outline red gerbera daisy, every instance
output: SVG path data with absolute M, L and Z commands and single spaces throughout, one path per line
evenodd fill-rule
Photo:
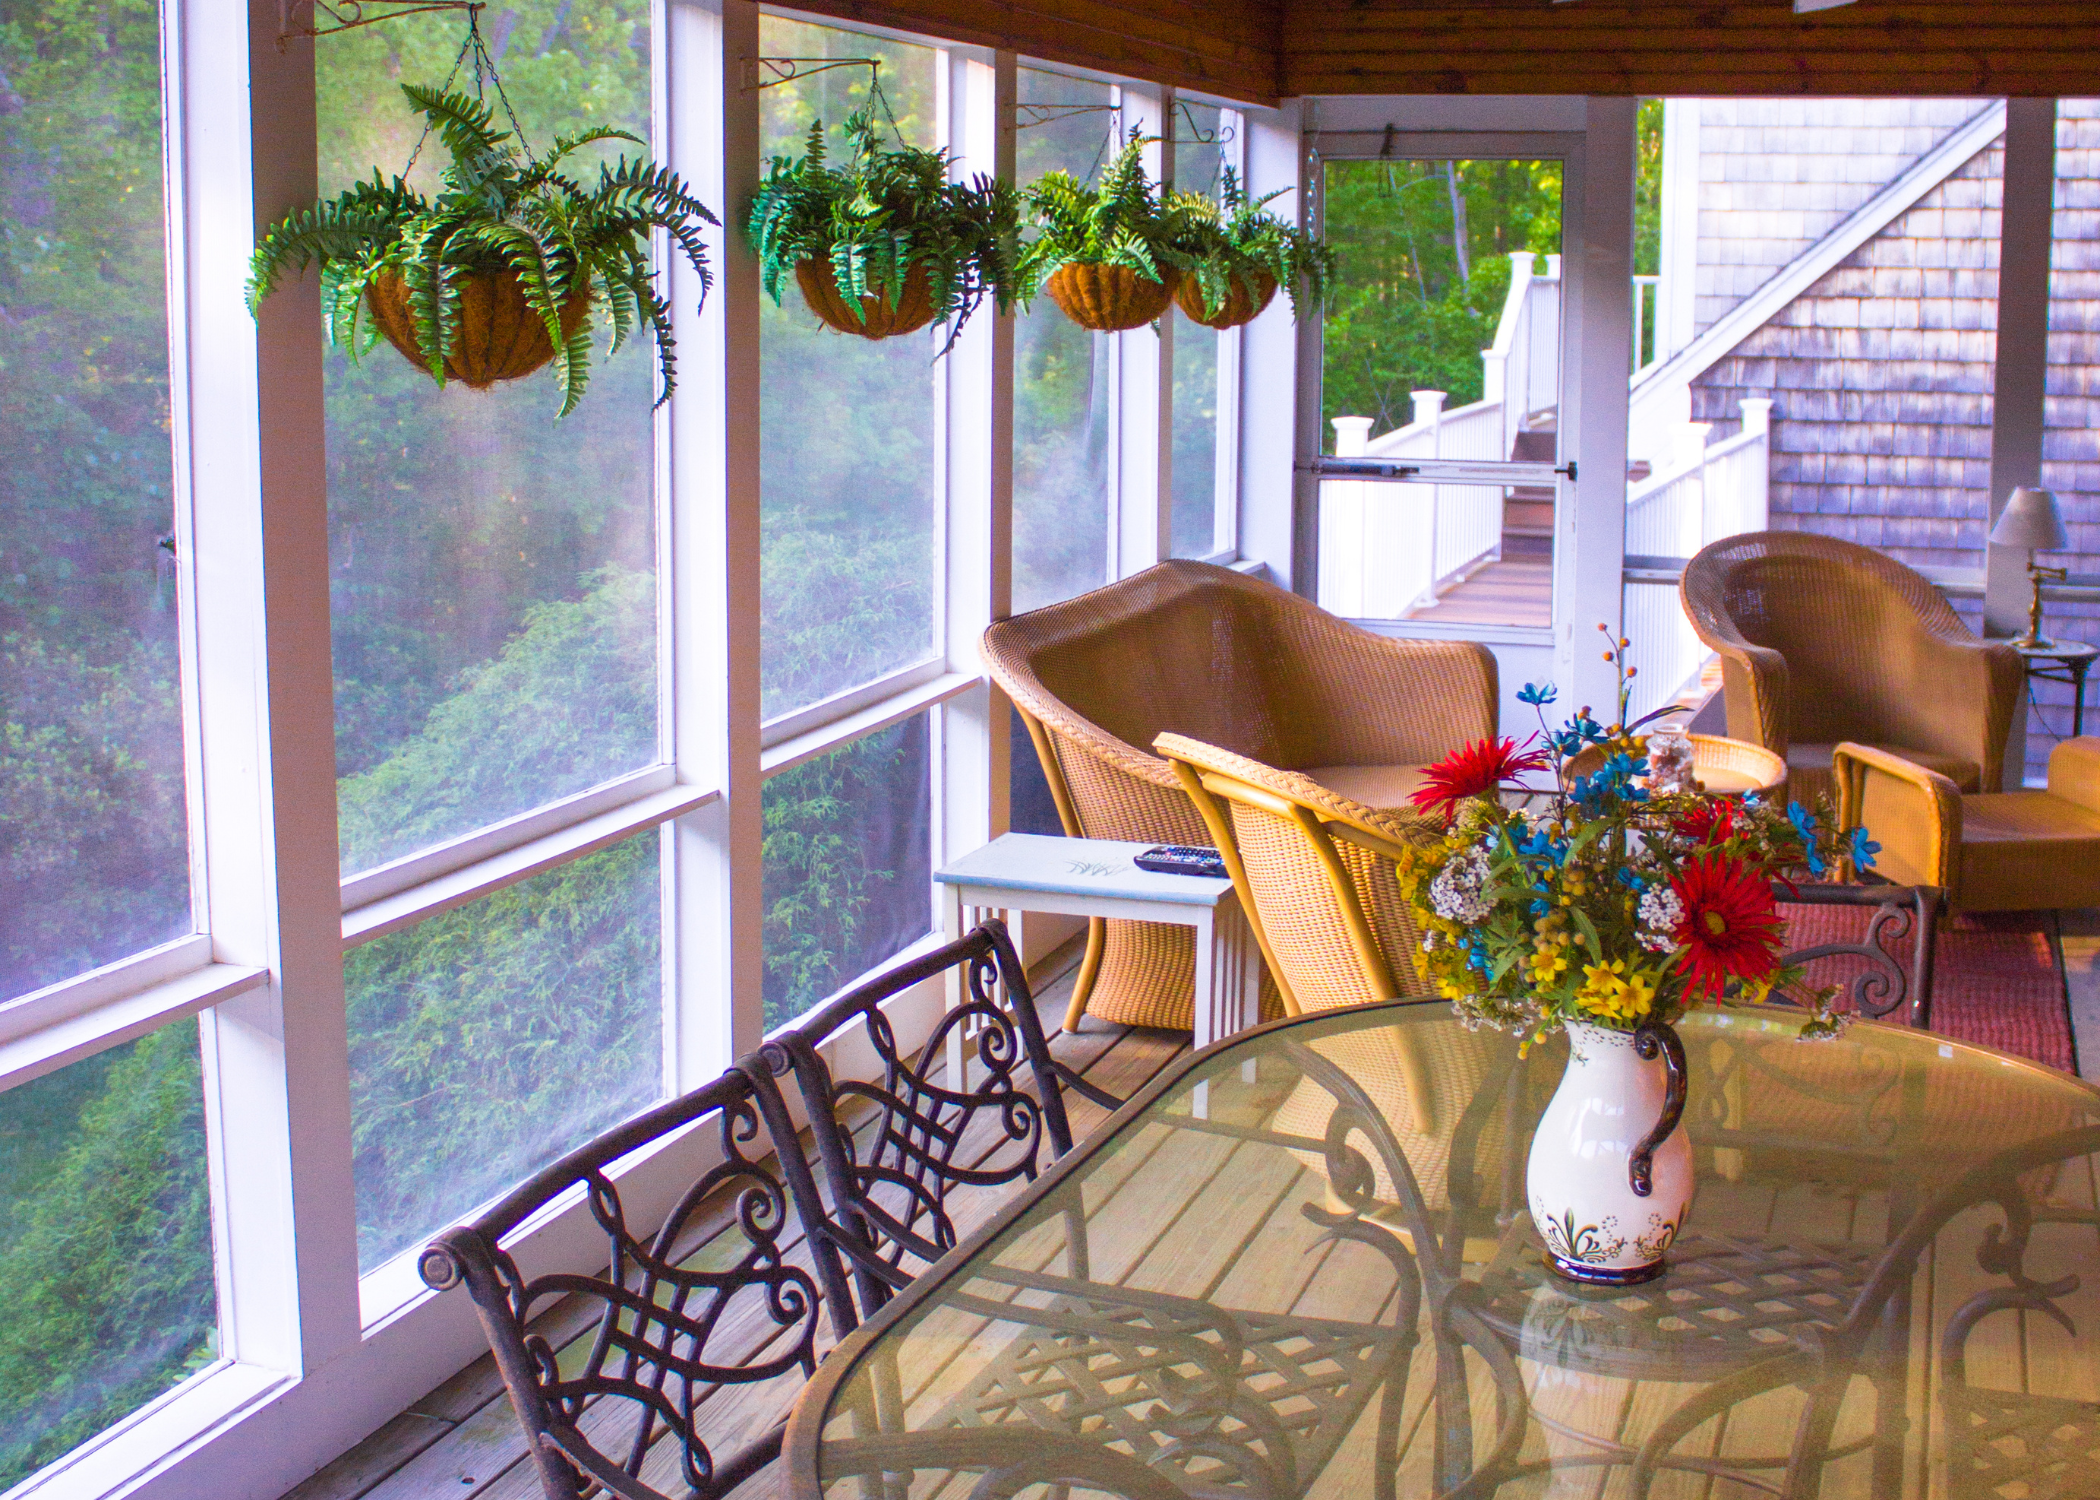
M 1545 748 L 1532 749 L 1535 735 L 1520 747 L 1513 737 L 1473 741 L 1424 770 L 1424 783 L 1410 795 L 1415 806 L 1426 811 L 1441 810 L 1448 818 L 1462 800 L 1488 791 L 1529 771 L 1549 769 L 1550 762 Z
M 1674 831 L 1697 845 L 1716 846 L 1726 841 L 1734 831 L 1735 807 L 1734 799 L 1715 797 L 1697 802 L 1674 819 L 1671 825 Z
M 1771 885 L 1742 859 L 1706 854 L 1687 862 L 1670 887 L 1682 903 L 1683 913 L 1676 936 L 1685 951 L 1681 963 L 1691 995 L 1718 999 L 1729 977 L 1754 983 L 1767 978 L 1778 968 L 1777 950 L 1782 930 Z

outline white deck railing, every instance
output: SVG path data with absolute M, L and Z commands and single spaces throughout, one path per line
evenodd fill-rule
M 1767 529 L 1770 400 L 1742 400 L 1743 431 L 1736 437 L 1695 451 L 1691 458 L 1641 482 L 1628 493 L 1625 550 L 1632 568 L 1635 559 L 1669 559 L 1681 563 L 1713 541 L 1742 532 Z M 1709 654 L 1686 618 L 1674 582 L 1627 582 L 1624 592 L 1624 631 L 1634 643 L 1634 659 L 1639 668 L 1630 711 L 1638 717 L 1673 700 L 1699 675 Z
M 1320 500 L 1320 603 L 1349 618 L 1397 619 L 1434 604 L 1441 593 L 1500 554 L 1504 488 L 1324 480 Z M 1554 409 L 1559 385 L 1560 256 L 1547 256 L 1545 272 L 1536 274 L 1534 253 L 1511 254 L 1512 277 L 1492 347 L 1482 353 L 1485 399 L 1446 412 L 1443 391 L 1412 391 L 1413 421 L 1371 439 L 1371 418 L 1336 417 L 1336 456 L 1507 460 L 1527 419 Z

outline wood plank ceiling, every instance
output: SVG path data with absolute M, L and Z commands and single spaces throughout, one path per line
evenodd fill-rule
M 1767 96 L 2100 95 L 2100 5 L 2093 0 L 1858 0 L 1841 8 L 1797 15 L 1789 0 L 1189 0 L 796 0 L 793 9 L 902 29 L 1255 103 L 1296 95 L 1428 93 Z
M 1863 0 L 1840 9 L 1797 15 L 1788 0 L 1574 0 L 1288 0 L 1279 47 L 1281 84 L 1288 94 L 1427 93 L 1763 96 L 2086 95 L 2100 90 L 2100 7 L 2091 0 Z

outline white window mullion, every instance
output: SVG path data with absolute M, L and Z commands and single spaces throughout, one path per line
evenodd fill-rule
M 1217 338 L 1212 554 L 1228 559 L 1238 557 L 1238 514 L 1243 326 L 1222 331 Z M 1231 167 L 1244 189 L 1246 182 L 1246 114 L 1231 110 L 1220 110 L 1218 127 L 1222 163 Z
M 177 8 L 181 117 L 175 122 L 177 198 L 170 211 L 184 241 L 179 305 L 189 360 L 174 376 L 183 393 L 194 590 L 198 769 L 206 814 L 199 832 L 209 869 L 208 924 L 215 960 L 269 970 L 270 983 L 204 1013 L 202 1029 L 225 1350 L 235 1360 L 308 1373 L 359 1342 L 357 1260 L 340 938 L 320 302 L 313 274 L 286 282 L 251 319 L 242 293 L 254 227 L 314 201 L 317 188 L 313 49 L 307 43 L 280 47 L 276 6 L 251 4 L 245 34 L 217 7 Z
M 1117 538 L 1114 577 L 1129 577 L 1171 556 L 1171 458 L 1173 310 L 1171 304 L 1155 324 L 1116 334 L 1118 440 L 1112 463 L 1118 478 L 1113 529 Z M 1122 85 L 1120 125 L 1141 124 L 1151 140 L 1144 149 L 1144 166 L 1162 193 L 1172 188 L 1171 90 L 1148 84 Z
M 668 424 L 671 542 L 665 558 L 673 595 L 671 735 L 680 780 L 719 788 L 721 796 L 667 825 L 667 960 L 671 976 L 670 1085 L 683 1091 L 705 1083 L 763 1036 L 760 687 L 759 288 L 757 265 L 736 219 L 759 185 L 758 6 L 750 0 L 669 5 L 663 22 L 663 64 L 678 86 L 658 89 L 659 138 L 671 164 L 724 221 L 707 235 L 716 278 L 704 317 L 696 313 L 698 278 L 676 257 L 670 267 L 670 291 L 684 377 L 670 404 Z
M 1311 596 L 1315 582 L 1310 565 L 1317 501 L 1311 476 L 1294 476 L 1294 457 L 1319 452 L 1319 319 L 1293 324 L 1286 296 L 1279 294 L 1269 308 L 1240 331 L 1239 368 L 1236 548 L 1241 558 L 1266 564 L 1273 582 Z M 1247 110 L 1242 116 L 1244 182 L 1251 199 L 1281 188 L 1287 191 L 1270 205 L 1273 213 L 1317 231 L 1310 204 L 1313 168 L 1300 141 L 1300 105 L 1294 102 L 1276 110 Z M 1294 391 L 1293 402 L 1274 399 L 1280 390 Z M 1298 545 L 1302 530 L 1308 545 Z
M 981 676 L 978 643 L 985 627 L 1012 612 L 1014 318 L 987 299 L 942 362 L 945 385 L 945 653 L 949 671 Z M 958 857 L 1008 829 L 1010 704 L 987 680 L 943 705 L 937 720 L 940 741 L 936 865 Z M 1001 52 L 989 62 L 954 53 L 949 54 L 949 134 L 957 176 L 985 173 L 1010 182 L 1013 177 L 1018 73 L 1014 54 Z

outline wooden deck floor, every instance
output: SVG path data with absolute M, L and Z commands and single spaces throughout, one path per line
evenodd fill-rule
M 1436 604 L 1409 615 L 1410 621 L 1460 625 L 1504 625 L 1546 628 L 1551 625 L 1552 595 L 1552 558 L 1526 556 L 1492 562 L 1443 595 Z
M 541 1493 L 493 1359 L 483 1356 L 403 1411 L 380 1430 L 284 1496 L 283 1500 L 534 1500 Z M 1110 1026 L 1090 1020 L 1079 1035 L 1057 1035 L 1052 1046 L 1061 1058 L 1111 1094 L 1127 1099 L 1188 1049 L 1188 1035 Z M 1083 1136 L 1103 1123 L 1108 1112 L 1073 1092 L 1066 1101 L 1075 1136 Z M 1068 973 L 1038 996 L 1047 1028 L 1060 1024 L 1073 980 Z M 959 1230 L 966 1233 L 995 1210 L 1006 1193 L 982 1190 L 957 1216 Z M 737 1500 L 770 1500 L 783 1493 L 776 1465 L 739 1488 Z M 559 1347 L 579 1335 L 583 1328 L 546 1328 L 560 1320 L 559 1309 L 540 1325 Z M 783 1414 L 795 1388 L 786 1385 L 777 1395 Z M 755 1414 L 738 1412 L 739 1427 Z M 819 1345 L 830 1342 L 827 1327 Z

